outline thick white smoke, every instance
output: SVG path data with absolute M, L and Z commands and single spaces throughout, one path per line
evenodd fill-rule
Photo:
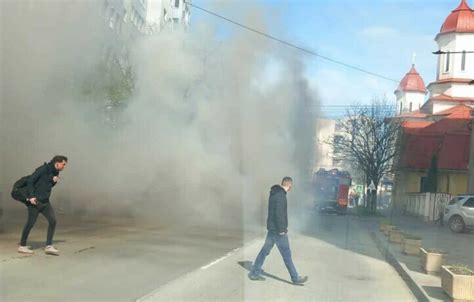
M 101 28 L 100 18 L 91 14 L 89 5 L 71 2 L 64 6 L 55 2 L 28 9 L 28 18 L 16 21 L 22 5 L 10 3 L 1 19 L 19 25 L 2 29 L 2 75 L 4 82 L 1 101 L 4 108 L 2 119 L 5 167 L 5 186 L 56 154 L 69 155 L 70 162 L 55 193 L 53 202 L 68 204 L 71 211 L 105 215 L 125 214 L 162 223 L 211 223 L 236 225 L 258 220 L 270 186 L 280 181 L 284 175 L 295 177 L 296 193 L 293 197 L 302 201 L 306 198 L 302 188 L 309 177 L 313 148 L 313 111 L 316 105 L 313 93 L 306 84 L 302 62 L 295 54 L 252 33 L 233 34 L 219 40 L 209 29 L 190 33 L 169 32 L 136 40 L 128 46 L 131 51 L 130 61 L 135 79 L 135 90 L 120 118 L 122 123 L 114 129 L 105 128 L 97 111 L 104 104 L 83 95 L 77 83 L 90 75 L 95 63 L 103 57 L 107 36 L 84 25 Z M 49 28 L 41 25 L 44 20 L 51 23 Z

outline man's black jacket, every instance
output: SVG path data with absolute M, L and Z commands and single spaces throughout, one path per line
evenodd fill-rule
M 287 212 L 287 204 L 286 191 L 279 185 L 275 185 L 271 187 L 268 209 L 267 228 L 268 231 L 274 231 L 280 233 L 287 232 L 288 223 Z
M 41 202 L 48 202 L 51 194 L 52 188 L 56 183 L 53 181 L 53 177 L 58 175 L 59 171 L 55 168 L 53 163 L 51 162 L 49 163 L 44 163 L 43 165 L 36 169 L 34 173 L 28 178 L 27 185 L 27 195 L 28 199 L 34 197 Z

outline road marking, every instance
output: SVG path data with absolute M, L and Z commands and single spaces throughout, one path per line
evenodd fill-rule
M 214 261 L 200 268 L 201 270 L 205 270 L 218 263 L 222 261 L 230 256 L 234 253 L 243 248 L 244 247 L 238 247 L 240 248 L 236 248 L 222 257 L 217 259 Z
M 257 242 L 262 240 L 262 238 L 255 238 L 242 246 L 234 249 L 230 252 L 228 253 L 224 256 L 215 260 L 208 264 L 200 268 L 201 270 L 205 270 L 222 261 L 238 251 L 247 247 Z M 159 292 L 159 290 L 175 281 L 179 279 L 183 279 L 195 272 L 197 271 L 195 270 L 186 273 L 177 278 L 159 286 L 159 287 L 147 294 L 142 297 L 137 299 L 136 302 L 148 301 L 152 301 L 149 299 L 152 299 L 155 294 Z

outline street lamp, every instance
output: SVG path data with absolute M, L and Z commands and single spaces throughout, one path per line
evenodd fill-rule
M 438 50 L 434 52 L 431 52 L 436 55 L 445 54 L 449 53 L 450 54 L 455 54 L 470 53 L 474 53 L 474 51 L 446 51 Z

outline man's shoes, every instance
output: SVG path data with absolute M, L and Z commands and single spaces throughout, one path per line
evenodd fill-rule
M 52 255 L 60 256 L 59 255 L 59 250 L 56 249 L 51 245 L 47 246 L 46 246 L 44 250 L 45 252 L 45 254 Z
M 30 255 L 35 253 L 34 252 L 34 251 L 29 248 L 31 247 L 27 246 L 19 246 L 17 251 L 19 252 L 17 253 L 30 254 Z
M 297 279 L 293 280 L 292 281 L 292 282 L 294 285 L 303 286 L 306 281 L 308 280 L 308 276 L 303 276 L 305 277 L 298 277 Z
M 251 271 L 248 275 L 249 279 L 253 280 L 254 281 L 263 281 L 266 279 L 260 275 L 253 274 Z

